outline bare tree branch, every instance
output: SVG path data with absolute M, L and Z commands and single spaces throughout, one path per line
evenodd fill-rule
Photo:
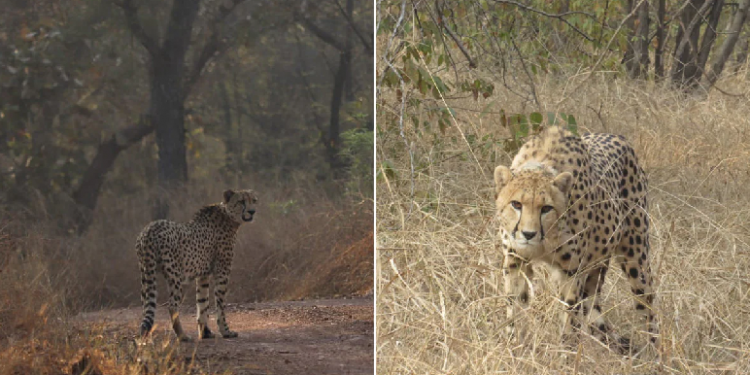
M 365 38 L 363 34 L 359 31 L 353 19 L 349 16 L 345 10 L 341 5 L 338 0 L 336 0 L 336 4 L 338 7 L 341 13 L 345 18 L 349 25 L 361 41 L 366 52 L 371 55 L 375 52 L 371 47 L 369 42 Z
M 171 10 L 163 44 L 161 51 L 167 61 L 174 62 L 181 61 L 189 49 L 191 39 L 189 35 L 192 31 L 193 25 L 199 10 L 200 1 L 196 0 L 184 0 L 180 1 L 175 1 Z M 174 66 L 176 70 L 182 66 Z
M 205 67 L 213 57 L 221 53 L 226 46 L 221 39 L 220 31 L 220 27 L 228 16 L 241 4 L 247 0 L 231 0 L 231 4 L 225 6 L 222 4 L 216 17 L 211 21 L 210 25 L 211 33 L 201 51 L 197 56 L 190 71 L 186 76 L 185 85 L 185 98 L 189 95 L 191 89 L 195 83 L 200 77 Z
M 731 54 L 742 30 L 742 28 L 747 18 L 748 12 L 750 8 L 750 0 L 742 0 L 732 19 L 729 34 L 721 46 L 717 54 L 713 59 L 711 66 L 711 70 L 704 75 L 699 86 L 707 91 L 715 84 L 723 70 L 726 62 Z
M 324 42 L 334 47 L 339 51 L 344 51 L 346 48 L 345 44 L 339 40 L 333 35 L 325 30 L 319 27 L 308 18 L 307 13 L 307 1 L 303 1 L 301 8 L 299 12 L 295 12 L 295 18 L 300 21 L 303 25 Z
M 156 40 L 147 34 L 138 18 L 138 8 L 134 5 L 132 0 L 124 0 L 120 1 L 116 0 L 111 0 L 114 4 L 122 9 L 125 15 L 128 27 L 132 33 L 144 47 L 152 57 L 156 57 L 159 52 L 159 46 Z
M 191 70 L 187 75 L 184 86 L 185 88 L 184 95 L 186 99 L 193 86 L 201 76 L 206 65 L 211 58 L 219 54 L 225 45 L 220 41 L 218 34 L 212 34 L 204 46 L 201 52 L 196 59 Z
M 137 124 L 132 125 L 114 134 L 108 139 L 100 143 L 96 155 L 86 170 L 72 196 L 79 209 L 76 213 L 77 230 L 79 234 L 85 232 L 91 222 L 91 212 L 96 206 L 97 200 L 106 175 L 111 169 L 119 153 L 154 131 L 154 126 L 147 115 L 143 115 Z
M 550 18 L 557 19 L 564 23 L 576 32 L 581 35 L 589 41 L 594 41 L 594 39 L 585 33 L 566 19 L 564 17 L 575 14 L 581 14 L 596 19 L 594 15 L 589 13 L 578 11 L 570 11 L 562 13 L 556 14 L 548 13 L 529 6 L 515 1 L 501 0 L 492 0 L 497 3 L 513 5 L 524 10 L 527 10 L 544 16 Z
M 442 17 L 442 11 L 440 7 L 439 0 L 436 0 L 435 3 L 436 11 L 438 19 L 438 24 L 443 27 L 451 38 L 452 38 L 468 61 L 470 68 L 476 68 L 477 66 L 476 62 L 470 56 L 468 51 L 458 37 L 450 28 L 444 21 Z
M 716 1 L 706 1 L 697 12 L 695 16 L 684 30 L 684 37 L 679 43 L 675 51 L 675 56 L 680 64 L 687 64 L 687 61 L 679 61 L 682 54 L 684 50 L 690 41 L 690 35 L 697 26 L 701 24 L 704 19 L 704 15 L 707 11 L 713 4 Z M 679 68 L 679 64 L 676 63 L 673 68 L 673 72 L 676 72 Z M 691 46 L 693 50 L 697 49 L 697 46 Z

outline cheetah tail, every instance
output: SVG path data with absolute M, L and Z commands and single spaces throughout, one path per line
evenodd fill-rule
M 156 261 L 153 253 L 152 249 L 144 249 L 143 243 L 138 241 L 136 248 L 139 260 L 141 276 L 141 299 L 143 307 L 143 317 L 140 329 L 140 334 L 142 337 L 148 335 L 153 328 L 155 316 L 157 292 L 156 285 Z

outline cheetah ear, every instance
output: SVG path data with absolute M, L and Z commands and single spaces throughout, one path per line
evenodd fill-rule
M 501 165 L 496 167 L 494 173 L 495 188 L 496 194 L 499 194 L 503 187 L 508 184 L 512 177 L 512 174 L 509 168 Z
M 235 193 L 234 191 L 230 190 L 226 190 L 224 193 L 224 197 L 225 203 L 228 203 L 231 198 Z
M 572 174 L 568 172 L 562 172 L 555 177 L 553 181 L 553 185 L 560 190 L 563 194 L 568 195 L 573 185 L 574 179 Z

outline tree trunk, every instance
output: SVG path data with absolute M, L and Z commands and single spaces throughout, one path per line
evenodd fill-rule
M 658 0 L 658 2 L 656 32 L 656 39 L 657 45 L 655 50 L 654 71 L 656 79 L 660 79 L 664 77 L 664 66 L 663 55 L 666 37 L 665 32 L 666 26 L 665 22 L 666 14 L 666 6 L 665 4 L 666 0 Z
M 339 66 L 334 81 L 334 85 L 331 99 L 330 116 L 330 121 L 328 139 L 330 146 L 328 149 L 328 158 L 329 164 L 333 171 L 337 179 L 343 166 L 339 157 L 340 145 L 340 109 L 342 104 L 344 84 L 350 68 L 350 62 L 351 58 L 350 51 L 345 50 L 340 52 Z
M 200 5 L 199 0 L 181 0 L 173 3 L 164 43 L 156 54 L 151 56 L 151 103 L 150 112 L 156 127 L 156 138 L 158 149 L 158 174 L 159 190 L 154 215 L 154 219 L 167 219 L 169 212 L 169 206 L 166 198 L 172 190 L 185 183 L 188 179 L 185 139 L 184 114 L 185 116 L 184 102 L 187 92 L 184 84 L 186 55 L 189 47 L 193 25 Z
M 640 1 L 637 11 L 638 19 L 638 26 L 635 32 L 635 41 L 632 46 L 633 56 L 631 61 L 629 70 L 631 78 L 645 78 L 647 74 L 649 62 L 650 62 L 648 53 L 649 41 L 649 25 L 650 21 L 649 16 L 649 6 L 648 1 Z
M 631 72 L 633 68 L 634 58 L 634 47 L 632 41 L 635 37 L 636 33 L 635 26 L 635 17 L 629 17 L 625 22 L 625 26 L 628 31 L 626 49 L 623 58 L 621 62 L 625 65 L 627 71 Z M 631 14 L 634 6 L 636 6 L 638 0 L 628 0 L 625 4 L 624 14 L 627 15 Z
M 155 219 L 167 219 L 169 212 L 169 206 L 166 198 L 170 192 L 187 181 L 187 167 L 185 141 L 184 114 L 184 105 L 181 99 L 182 93 L 179 86 L 172 85 L 173 81 L 170 73 L 166 72 L 162 65 L 157 67 L 152 78 L 150 113 L 155 124 L 156 134 L 156 141 L 158 148 L 158 182 L 159 188 L 157 200 L 153 215 Z
M 243 97 L 239 84 L 241 81 L 236 72 L 234 70 L 233 90 L 235 103 L 236 121 L 236 127 L 237 131 L 234 139 L 233 150 L 235 153 L 235 183 L 240 184 L 240 178 L 247 162 L 245 158 L 246 154 L 243 149 L 243 126 L 243 116 L 245 116 L 242 109 L 246 105 L 251 105 L 250 90 L 246 81 L 245 84 L 245 93 L 249 93 Z
M 303 3 L 302 12 L 298 15 L 299 19 L 304 25 L 308 29 L 321 40 L 337 49 L 340 54 L 338 68 L 335 74 L 330 106 L 330 120 L 325 145 L 327 153 L 327 160 L 335 178 L 339 178 L 345 166 L 339 156 L 340 146 L 340 111 L 344 97 L 345 84 L 351 68 L 351 56 L 352 44 L 350 39 L 346 38 L 343 42 L 334 35 L 319 27 L 312 22 L 307 16 L 306 11 L 306 3 Z M 353 9 L 353 0 L 347 0 L 347 13 Z
M 236 172 L 235 167 L 237 157 L 234 146 L 235 144 L 235 136 L 233 131 L 232 106 L 229 96 L 228 82 L 224 78 L 219 84 L 219 92 L 220 92 L 224 115 L 224 127 L 225 161 L 225 165 L 224 169 L 227 176 L 234 176 Z
M 345 80 L 345 97 L 347 102 L 353 101 L 355 100 L 353 86 L 354 82 L 352 69 L 347 69 L 347 76 Z M 352 43 L 352 39 L 354 35 L 354 30 L 348 31 L 345 34 L 345 48 L 349 51 L 350 59 L 351 57 Z M 346 12 L 349 19 L 353 19 L 354 0 L 347 0 L 346 7 Z M 355 26 L 351 25 L 352 29 Z
M 671 77 L 674 84 L 680 87 L 685 87 L 694 84 L 698 72 L 697 59 L 698 44 L 700 35 L 700 26 L 707 10 L 714 1 L 696 0 L 690 0 L 690 2 L 683 10 L 680 15 L 680 26 L 676 43 L 676 47 L 673 55 L 674 59 L 672 67 Z
M 698 70 L 696 79 L 702 76 L 712 47 L 717 37 L 717 29 L 721 14 L 722 9 L 724 5 L 724 0 L 718 0 L 713 3 L 708 22 L 708 26 L 705 31 L 701 43 L 700 50 L 698 54 L 697 63 Z
M 750 0 L 741 0 L 738 9 L 734 15 L 731 24 L 729 33 L 714 58 L 711 65 L 711 71 L 704 74 L 699 87 L 707 91 L 713 86 L 723 70 L 727 60 L 730 56 L 739 37 L 747 17 L 748 9 L 750 6 Z

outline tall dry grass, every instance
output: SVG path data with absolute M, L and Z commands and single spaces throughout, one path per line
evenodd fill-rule
M 188 222 L 202 206 L 219 202 L 227 188 L 251 188 L 257 190 L 260 198 L 256 221 L 240 226 L 230 282 L 228 300 L 233 301 L 252 301 L 297 298 L 303 297 L 295 289 L 303 279 L 320 277 L 312 272 L 318 264 L 333 261 L 343 249 L 371 235 L 372 231 L 372 201 L 362 198 L 331 198 L 322 187 L 303 179 L 294 184 L 277 185 L 248 179 L 235 183 L 193 184 L 169 198 L 170 220 Z M 92 225 L 83 236 L 53 234 L 57 222 L 53 216 L 35 221 L 14 220 L 8 229 L 14 233 L 36 233 L 35 237 L 44 238 L 44 246 L 28 245 L 25 249 L 31 248 L 49 262 L 50 272 L 65 281 L 64 285 L 76 308 L 120 307 L 140 304 L 140 280 L 134 246 L 135 238 L 152 219 L 153 198 L 148 195 L 135 194 L 122 197 L 105 192 L 101 198 Z M 371 287 L 371 279 L 340 287 L 323 286 L 306 297 L 354 294 Z M 165 295 L 166 289 L 163 281 L 158 279 L 159 295 Z
M 613 78 L 612 74 L 553 76 L 541 77 L 535 84 L 541 108 L 527 104 L 501 87 L 489 100 L 448 99 L 446 103 L 456 110 L 456 121 L 444 134 L 430 135 L 406 122 L 404 135 L 415 157 L 414 194 L 411 190 L 409 154 L 397 129 L 400 102 L 395 94 L 384 92 L 379 110 L 378 167 L 386 160 L 396 168 L 392 175 L 381 171 L 377 191 L 377 369 L 384 374 L 436 373 L 445 374 L 615 374 L 683 373 L 688 374 L 730 374 L 750 372 L 750 108 L 747 104 L 747 71 L 743 71 L 716 84 L 725 91 L 745 93 L 741 98 L 713 91 L 706 99 L 687 98 L 659 85 Z M 646 351 L 636 358 L 620 356 L 585 336 L 578 347 L 562 344 L 558 314 L 563 307 L 556 299 L 555 287 L 544 274 L 533 284 L 536 297 L 529 310 L 517 318 L 517 324 L 529 329 L 518 341 L 505 336 L 506 302 L 502 285 L 502 254 L 496 249 L 492 173 L 496 164 L 509 164 L 513 157 L 496 144 L 488 151 L 470 146 L 466 139 L 509 136 L 498 120 L 500 108 L 508 113 L 559 112 L 574 114 L 582 131 L 607 132 L 625 135 L 633 145 L 650 181 L 650 213 L 652 220 L 652 252 L 657 294 L 655 307 L 660 324 L 661 345 L 658 351 Z M 617 267 L 613 267 L 603 291 L 603 306 L 618 332 L 635 337 L 636 345 L 646 342 L 625 277 Z M 452 73 L 441 77 L 450 82 Z

